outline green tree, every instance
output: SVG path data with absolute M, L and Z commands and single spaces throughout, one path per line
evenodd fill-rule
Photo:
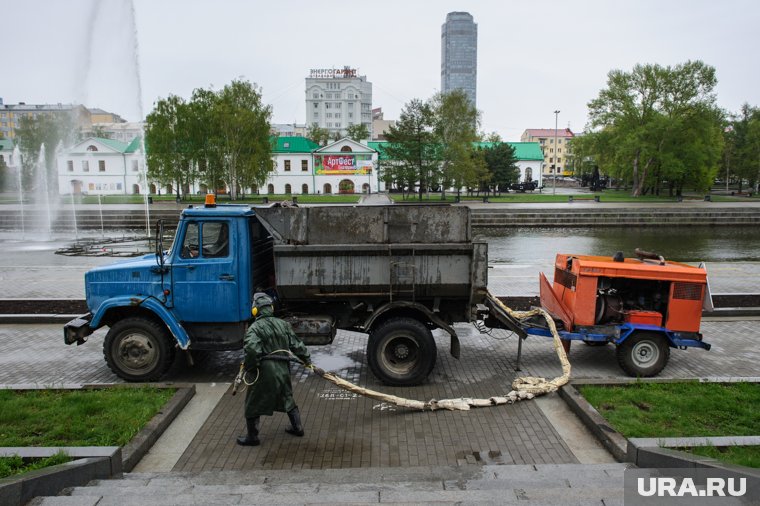
M 214 122 L 213 111 L 218 101 L 218 95 L 213 91 L 200 88 L 194 90 L 188 106 L 186 127 L 189 140 L 190 157 L 199 181 L 206 185 L 207 189 L 214 193 L 224 186 L 224 157 L 218 130 Z
M 191 160 L 189 132 L 187 127 L 189 118 L 189 109 L 187 103 L 182 98 L 171 94 L 168 98 L 158 100 L 152 112 L 146 117 L 145 132 L 145 141 L 147 148 L 146 160 L 148 167 L 148 176 L 164 185 L 172 183 L 176 186 L 177 197 L 181 199 L 181 191 Z
M 724 163 L 723 170 L 725 171 L 727 165 L 731 175 L 738 180 L 740 192 L 744 181 L 748 182 L 754 188 L 760 179 L 760 109 L 745 103 L 738 114 L 733 115 L 725 130 L 725 150 L 723 158 Z
M 44 175 L 48 193 L 54 195 L 58 194 L 56 163 L 56 153 L 60 146 L 69 145 L 77 138 L 78 131 L 73 114 L 68 112 L 52 113 L 35 116 L 24 116 L 19 121 L 19 126 L 16 130 L 16 141 L 22 156 L 22 183 L 23 191 L 30 192 L 35 190 L 41 183 L 40 177 L 35 169 L 39 160 L 39 154 L 43 145 L 45 146 Z
M 488 172 L 482 158 L 476 154 L 474 145 L 479 139 L 478 130 L 480 115 L 463 90 L 456 89 L 450 92 L 436 94 L 431 101 L 431 106 L 436 140 L 440 147 L 440 185 L 443 197 L 446 188 L 453 187 L 458 189 L 464 186 L 482 185 L 488 178 Z
M 391 163 L 386 164 L 385 170 L 386 180 L 393 183 L 399 187 L 411 191 L 417 186 L 420 200 L 431 184 L 439 180 L 440 160 L 440 151 L 434 130 L 435 125 L 433 109 L 430 105 L 419 99 L 413 99 L 404 106 L 396 124 L 390 126 L 386 136 L 388 142 L 385 147 L 385 151 Z
M 219 135 L 218 139 L 223 155 L 225 181 L 229 187 L 231 200 L 236 200 L 240 190 L 253 185 L 259 186 L 265 182 L 268 175 L 273 169 L 271 157 L 272 147 L 269 138 L 270 132 L 271 106 L 265 106 L 262 102 L 261 92 L 256 85 L 244 80 L 233 80 L 231 84 L 225 86 L 218 94 L 218 100 L 213 110 L 214 123 Z
M 370 139 L 370 134 L 366 124 L 362 123 L 357 124 L 349 125 L 346 130 L 346 137 L 347 137 L 357 142 Z
M 319 127 L 318 123 L 312 123 L 307 130 L 306 137 L 321 146 L 325 146 L 330 139 L 330 134 L 328 130 L 324 128 Z
M 633 196 L 643 195 L 647 187 L 655 187 L 652 179 L 658 168 L 679 180 L 691 182 L 701 188 L 704 184 L 703 169 L 717 170 L 717 159 L 713 155 L 713 148 L 704 142 L 715 137 L 711 132 L 696 137 L 689 147 L 697 153 L 690 153 L 703 164 L 697 169 L 681 164 L 678 168 L 671 165 L 675 159 L 676 141 L 689 118 L 717 118 L 714 91 L 717 82 L 714 68 L 699 61 L 690 61 L 676 66 L 636 65 L 630 73 L 615 69 L 608 74 L 607 86 L 589 104 L 590 132 L 587 146 L 603 147 L 611 152 L 597 152 L 598 159 L 615 165 L 601 167 L 608 173 L 618 170 L 633 183 Z M 596 135 L 605 137 L 597 142 Z
M 499 140 L 491 142 L 482 149 L 483 155 L 486 166 L 490 175 L 490 179 L 496 191 L 504 191 L 508 189 L 510 184 L 516 182 L 519 178 L 519 169 L 515 149 L 509 144 Z

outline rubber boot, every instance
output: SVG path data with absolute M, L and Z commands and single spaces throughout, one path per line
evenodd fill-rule
M 260 420 L 259 416 L 254 418 L 246 418 L 247 434 L 242 436 L 237 437 L 237 444 L 244 446 L 258 446 L 260 443 L 260 439 L 258 438 L 259 430 L 259 424 Z
M 299 411 L 297 406 L 287 413 L 287 414 L 291 423 L 291 427 L 286 429 L 286 432 L 295 436 L 300 437 L 304 437 L 304 432 Z

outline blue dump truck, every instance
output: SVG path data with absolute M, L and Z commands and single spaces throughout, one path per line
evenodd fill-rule
M 459 341 L 452 323 L 489 319 L 489 325 L 509 328 L 524 337 L 525 333 L 493 304 L 487 292 L 487 243 L 472 240 L 469 208 L 442 206 L 280 206 L 215 205 L 212 199 L 205 205 L 183 209 L 171 248 L 163 250 L 163 224 L 157 224 L 156 254 L 96 268 L 85 274 L 86 303 L 90 312 L 64 325 L 64 342 L 82 344 L 94 330 L 109 327 L 104 343 L 104 358 L 113 372 L 127 381 L 156 381 L 168 370 L 178 350 L 240 350 L 251 312 L 252 295 L 262 290 L 274 296 L 277 316 L 286 319 L 307 345 L 332 344 L 338 328 L 367 333 L 367 361 L 374 374 L 388 385 L 414 385 L 427 378 L 436 361 L 436 345 L 431 330 L 442 329 L 451 336 L 451 355 L 459 356 Z

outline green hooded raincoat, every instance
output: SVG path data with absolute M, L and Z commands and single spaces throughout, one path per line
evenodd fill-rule
M 274 316 L 270 307 L 264 307 L 246 333 L 244 340 L 245 359 L 244 363 L 249 381 L 259 372 L 257 381 L 247 389 L 245 405 L 245 418 L 252 418 L 263 415 L 271 416 L 274 411 L 287 413 L 297 406 L 293 398 L 289 366 L 289 362 L 278 360 L 262 360 L 263 357 L 277 350 L 289 350 L 306 363 L 310 363 L 310 353 L 301 340 L 297 337 L 288 323 Z M 273 355 L 281 357 L 288 357 L 288 353 L 280 352 Z

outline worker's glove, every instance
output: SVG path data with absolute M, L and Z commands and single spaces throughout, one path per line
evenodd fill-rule
M 324 370 L 316 366 L 312 363 L 308 363 L 306 367 L 310 369 L 316 374 L 320 376 L 324 376 L 326 374 Z

